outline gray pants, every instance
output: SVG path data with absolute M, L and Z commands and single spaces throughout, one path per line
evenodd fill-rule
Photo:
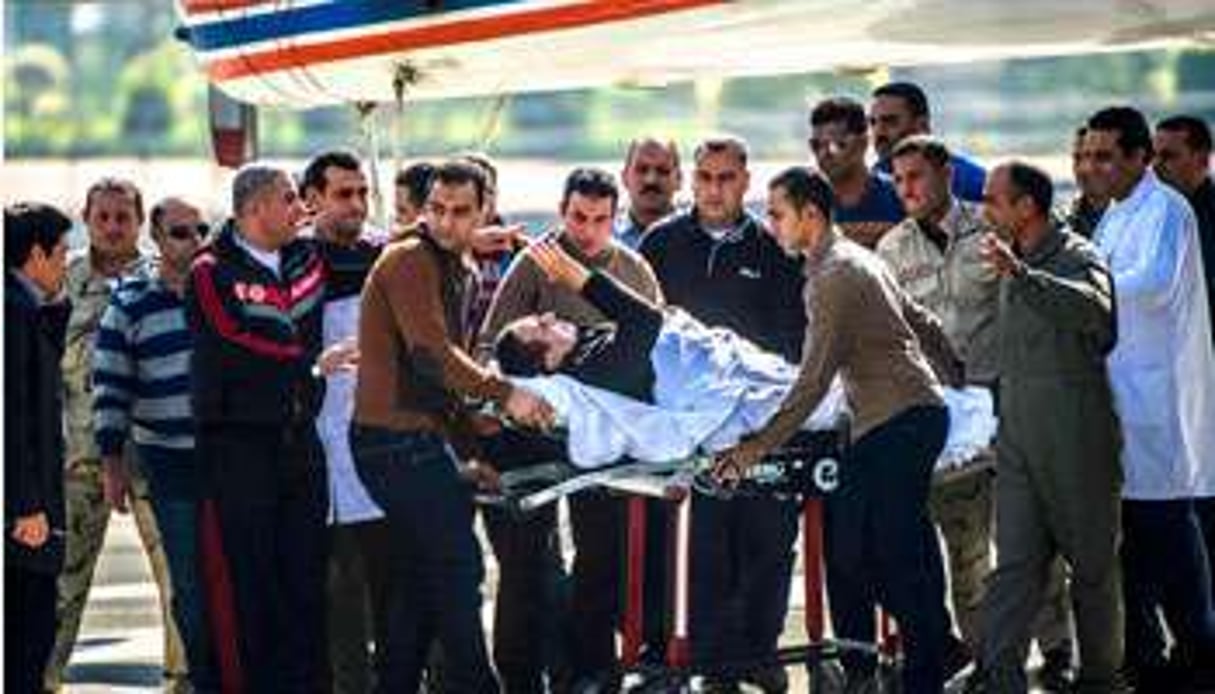
M 1040 411 L 1002 412 L 1002 431 L 995 489 L 997 566 L 990 579 L 983 609 L 984 638 L 983 659 L 996 692 L 1022 692 L 1026 690 L 1024 666 L 1031 627 L 1048 586 L 1055 558 L 1061 555 L 1069 567 L 1080 664 L 1080 691 L 1114 691 L 1123 654 L 1123 612 L 1120 596 L 1119 544 L 1121 474 L 1117 456 L 1116 435 L 1104 422 L 1044 414 Z M 1074 413 L 1101 413 L 1099 408 L 1064 402 L 1075 406 Z
M 977 655 L 981 650 L 980 620 L 986 580 L 993 567 L 993 559 L 991 550 L 993 505 L 992 494 L 993 476 L 983 470 L 970 474 L 960 475 L 935 483 L 929 496 L 930 512 L 942 535 L 947 552 L 947 565 L 953 618 L 964 642 Z M 1071 652 L 1071 628 L 1065 568 L 1060 560 L 1052 563 L 1050 580 L 1031 632 L 1043 653 L 1059 649 Z

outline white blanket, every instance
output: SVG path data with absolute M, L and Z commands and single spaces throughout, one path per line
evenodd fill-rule
M 549 401 L 558 413 L 559 424 L 568 431 L 567 444 L 570 461 L 580 468 L 593 468 L 617 462 L 626 456 L 640 461 L 664 462 L 725 449 L 765 422 L 756 420 L 755 401 L 729 403 L 719 398 L 702 400 L 709 406 L 700 406 L 694 401 L 684 400 L 678 408 L 642 402 L 608 391 L 583 384 L 568 375 L 515 379 L 518 384 L 539 393 Z M 979 388 L 961 390 L 945 389 L 951 424 L 945 449 L 938 463 L 938 468 L 964 465 L 989 445 L 995 434 L 996 425 L 990 392 Z M 845 405 L 842 390 L 837 383 L 808 421 L 805 428 L 819 430 L 832 428 Z M 758 409 L 774 413 L 784 392 L 773 388 L 773 405 Z

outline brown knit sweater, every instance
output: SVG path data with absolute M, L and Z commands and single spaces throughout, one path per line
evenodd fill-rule
M 468 432 L 472 417 L 468 399 L 505 402 L 512 388 L 503 378 L 477 364 L 467 353 L 472 336 L 466 323 L 476 276 L 467 258 L 442 249 L 423 235 L 412 235 L 387 247 L 371 271 L 362 293 L 359 333 L 360 360 L 355 398 L 355 423 L 407 431 L 436 431 L 459 444 Z

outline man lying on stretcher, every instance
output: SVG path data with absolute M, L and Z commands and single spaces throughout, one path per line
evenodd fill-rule
M 583 328 L 548 314 L 528 316 L 508 324 L 496 339 L 495 356 L 502 371 L 545 397 L 566 422 L 569 458 L 578 467 L 594 467 L 614 462 L 626 456 L 643 461 L 661 462 L 727 449 L 764 425 L 775 414 L 798 375 L 796 367 L 727 330 L 708 328 L 678 309 L 661 310 L 605 274 L 585 268 L 553 242 L 541 242 L 531 246 L 530 255 L 550 279 L 580 293 L 612 322 Z M 954 421 L 944 461 L 946 465 L 968 457 L 988 443 L 996 427 L 986 392 L 956 391 L 948 394 Z M 845 410 L 843 392 L 837 381 L 803 428 L 819 430 L 834 428 Z M 939 369 L 955 369 L 956 364 L 942 363 Z

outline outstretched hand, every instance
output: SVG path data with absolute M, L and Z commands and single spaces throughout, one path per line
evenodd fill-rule
M 357 342 L 354 338 L 348 338 L 337 342 L 324 350 L 318 358 L 315 368 L 319 375 L 327 377 L 340 372 L 352 372 L 357 370 L 360 354 Z
M 989 232 L 982 237 L 980 253 L 983 260 L 991 270 L 1001 277 L 1010 277 L 1017 274 L 1021 269 L 1021 262 L 1007 243 L 994 234 Z
M 478 228 L 474 233 L 471 242 L 472 250 L 479 255 L 491 255 L 503 252 L 508 252 L 528 245 L 528 239 L 525 225 L 521 223 L 506 225 L 495 225 Z
M 460 475 L 466 480 L 474 485 L 479 491 L 492 493 L 501 490 L 501 478 L 499 472 L 492 465 L 472 458 L 460 467 Z
M 521 387 L 514 387 L 504 403 L 504 409 L 507 416 L 514 421 L 524 426 L 545 430 L 549 429 L 554 425 L 556 418 L 555 412 L 551 405 L 541 397 L 531 391 Z
M 533 244 L 528 248 L 531 257 L 551 281 L 568 288 L 575 292 L 579 291 L 589 278 L 590 272 L 578 261 L 562 248 L 556 240 L 551 238 Z
M 744 478 L 749 470 L 761 461 L 764 451 L 750 441 L 744 441 L 731 448 L 718 453 L 715 457 L 712 474 L 716 481 L 725 486 L 735 486 Z

